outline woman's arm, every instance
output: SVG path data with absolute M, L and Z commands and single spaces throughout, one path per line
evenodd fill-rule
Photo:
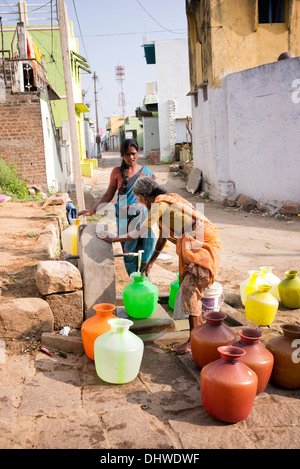
M 159 255 L 165 246 L 167 239 L 162 237 L 161 232 L 160 235 L 158 239 L 157 240 L 154 251 L 150 259 L 147 264 L 146 264 L 142 270 L 142 274 L 147 275 L 151 269 L 153 265 L 157 259 Z
M 130 232 L 123 235 L 117 236 L 112 235 L 114 234 L 107 234 L 106 230 L 98 233 L 97 232 L 97 236 L 105 241 L 109 242 L 110 243 L 120 242 L 121 243 L 141 238 L 145 236 L 149 231 L 147 227 L 142 225 L 139 230 L 134 230 Z
M 78 212 L 77 216 L 80 216 L 88 214 L 91 215 L 94 213 L 96 213 L 97 209 L 100 204 L 108 204 L 113 198 L 116 192 L 116 186 L 110 185 L 109 185 L 108 189 L 102 197 L 91 210 L 85 210 Z

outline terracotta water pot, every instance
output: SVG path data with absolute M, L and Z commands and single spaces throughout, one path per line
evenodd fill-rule
M 93 308 L 96 312 L 96 314 L 84 321 L 81 327 L 81 331 L 82 339 L 86 355 L 91 359 L 94 360 L 94 343 L 96 338 L 100 335 L 111 330 L 111 326 L 108 324 L 108 320 L 116 317 L 113 313 L 117 306 L 109 303 L 101 303 L 93 306 Z
M 269 340 L 266 345 L 266 348 L 274 355 L 274 364 L 271 376 L 271 381 L 283 388 L 290 389 L 296 389 L 300 388 L 300 326 L 290 324 L 286 324 L 281 326 L 284 335 Z
M 220 357 L 218 350 L 217 350 L 219 346 L 228 345 L 236 341 L 236 336 L 235 332 L 225 325 L 223 323 L 227 316 L 224 312 L 212 311 L 204 314 L 207 323 L 194 327 L 191 332 L 191 348 L 193 360 L 197 366 L 201 368 Z
M 258 382 L 257 395 L 263 392 L 267 386 L 272 372 L 274 362 L 274 358 L 271 352 L 259 342 L 263 335 L 259 330 L 248 328 L 239 329 L 240 340 L 231 345 L 242 348 L 247 353 L 240 359 L 255 372 L 258 378 Z
M 203 368 L 200 375 L 200 384 L 203 407 L 210 416 L 221 421 L 234 423 L 245 419 L 251 411 L 257 391 L 258 378 L 253 370 L 243 363 L 241 359 L 246 353 L 243 349 L 232 346 L 225 346 L 217 348 L 222 358 L 210 363 Z

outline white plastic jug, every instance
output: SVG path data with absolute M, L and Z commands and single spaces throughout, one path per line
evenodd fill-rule
M 270 292 L 277 300 L 279 295 L 278 289 L 278 286 L 280 282 L 280 278 L 277 277 L 272 271 L 273 267 L 269 266 L 262 266 L 261 268 L 260 266 L 261 273 L 262 271 L 261 277 L 266 284 L 271 285 L 271 290 Z
M 240 288 L 240 294 L 242 303 L 245 307 L 246 296 L 251 293 L 258 290 L 258 285 L 262 284 L 264 283 L 262 279 L 261 278 L 261 272 L 259 271 L 250 270 L 249 272 L 248 270 L 249 276 L 249 277 L 242 282 L 241 281 Z
M 72 255 L 77 255 L 77 242 L 78 228 L 81 222 L 81 220 L 77 219 L 73 219 L 72 221 L 72 225 L 71 225 L 62 232 L 62 244 L 63 250 Z
M 144 345 L 142 339 L 133 333 L 128 329 L 134 323 L 129 320 L 121 318 L 117 318 L 108 320 L 112 330 L 97 337 L 94 343 L 94 358 L 97 375 L 104 381 L 116 384 L 121 384 L 129 382 L 135 379 L 139 372 L 144 350 Z

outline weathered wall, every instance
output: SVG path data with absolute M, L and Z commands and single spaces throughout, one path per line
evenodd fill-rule
M 4 98 L 0 104 L 0 153 L 7 162 L 15 163 L 17 169 L 23 179 L 30 184 L 41 184 L 46 189 L 47 183 L 46 168 L 42 122 L 42 116 L 40 98 L 39 93 L 35 92 L 27 93 L 16 93 L 12 94 L 8 88 Z
M 220 80 L 227 74 L 251 68 L 275 61 L 282 52 L 290 50 L 296 56 L 300 56 L 300 2 L 294 0 L 290 16 L 290 0 L 285 1 L 285 23 L 258 24 L 258 13 L 255 7 L 255 0 L 186 0 L 187 14 L 189 33 L 189 46 L 190 68 L 191 89 L 208 79 L 210 88 L 220 86 Z
M 300 172 L 300 146 L 299 139 L 300 117 L 300 57 L 264 65 L 226 76 L 221 82 L 220 88 L 208 89 L 208 100 L 203 102 L 201 89 L 198 93 L 198 108 L 193 108 L 193 133 L 194 165 L 202 170 L 205 183 L 204 187 L 214 199 L 221 200 L 234 189 L 236 193 L 243 193 L 258 200 L 270 203 L 278 203 L 295 201 L 300 202 L 299 176 Z
M 191 116 L 191 105 L 190 98 L 186 96 L 189 91 L 188 45 L 187 44 L 187 39 L 177 39 L 175 40 L 165 40 L 155 41 L 156 66 L 158 97 L 159 133 L 160 141 L 160 145 L 161 159 L 171 161 L 174 154 L 174 146 L 177 141 L 176 134 L 176 119 Z
M 45 192 L 52 186 L 58 190 L 65 190 L 69 181 L 67 177 L 67 169 L 63 157 L 60 165 L 48 105 L 46 101 L 42 99 L 39 92 L 12 93 L 11 88 L 6 88 L 3 84 L 0 99 L 0 154 L 7 162 L 14 163 L 17 170 L 21 177 L 29 184 L 40 184 Z

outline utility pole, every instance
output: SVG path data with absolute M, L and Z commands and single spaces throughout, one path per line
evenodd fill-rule
M 124 125 L 124 139 L 126 139 L 126 126 L 125 105 L 125 95 L 123 89 L 123 82 L 125 79 L 125 68 L 126 67 L 119 65 L 115 67 L 115 77 L 120 86 L 121 90 L 121 92 L 119 92 L 119 107 L 122 106 L 122 110 Z
M 98 108 L 97 89 L 97 76 L 95 72 L 93 77 L 94 81 L 94 86 L 95 102 L 96 122 L 97 133 L 96 134 L 97 154 L 98 161 L 101 157 L 101 143 L 99 131 L 98 112 Z
M 68 37 L 68 26 L 66 8 L 64 0 L 57 0 L 60 35 L 62 52 L 63 65 L 67 100 L 68 115 L 70 132 L 70 141 L 72 153 L 74 173 L 76 196 L 79 211 L 84 210 L 85 208 L 81 169 L 80 164 L 80 158 L 78 142 L 78 136 L 75 109 L 75 104 L 73 92 L 71 65 L 70 53 Z

